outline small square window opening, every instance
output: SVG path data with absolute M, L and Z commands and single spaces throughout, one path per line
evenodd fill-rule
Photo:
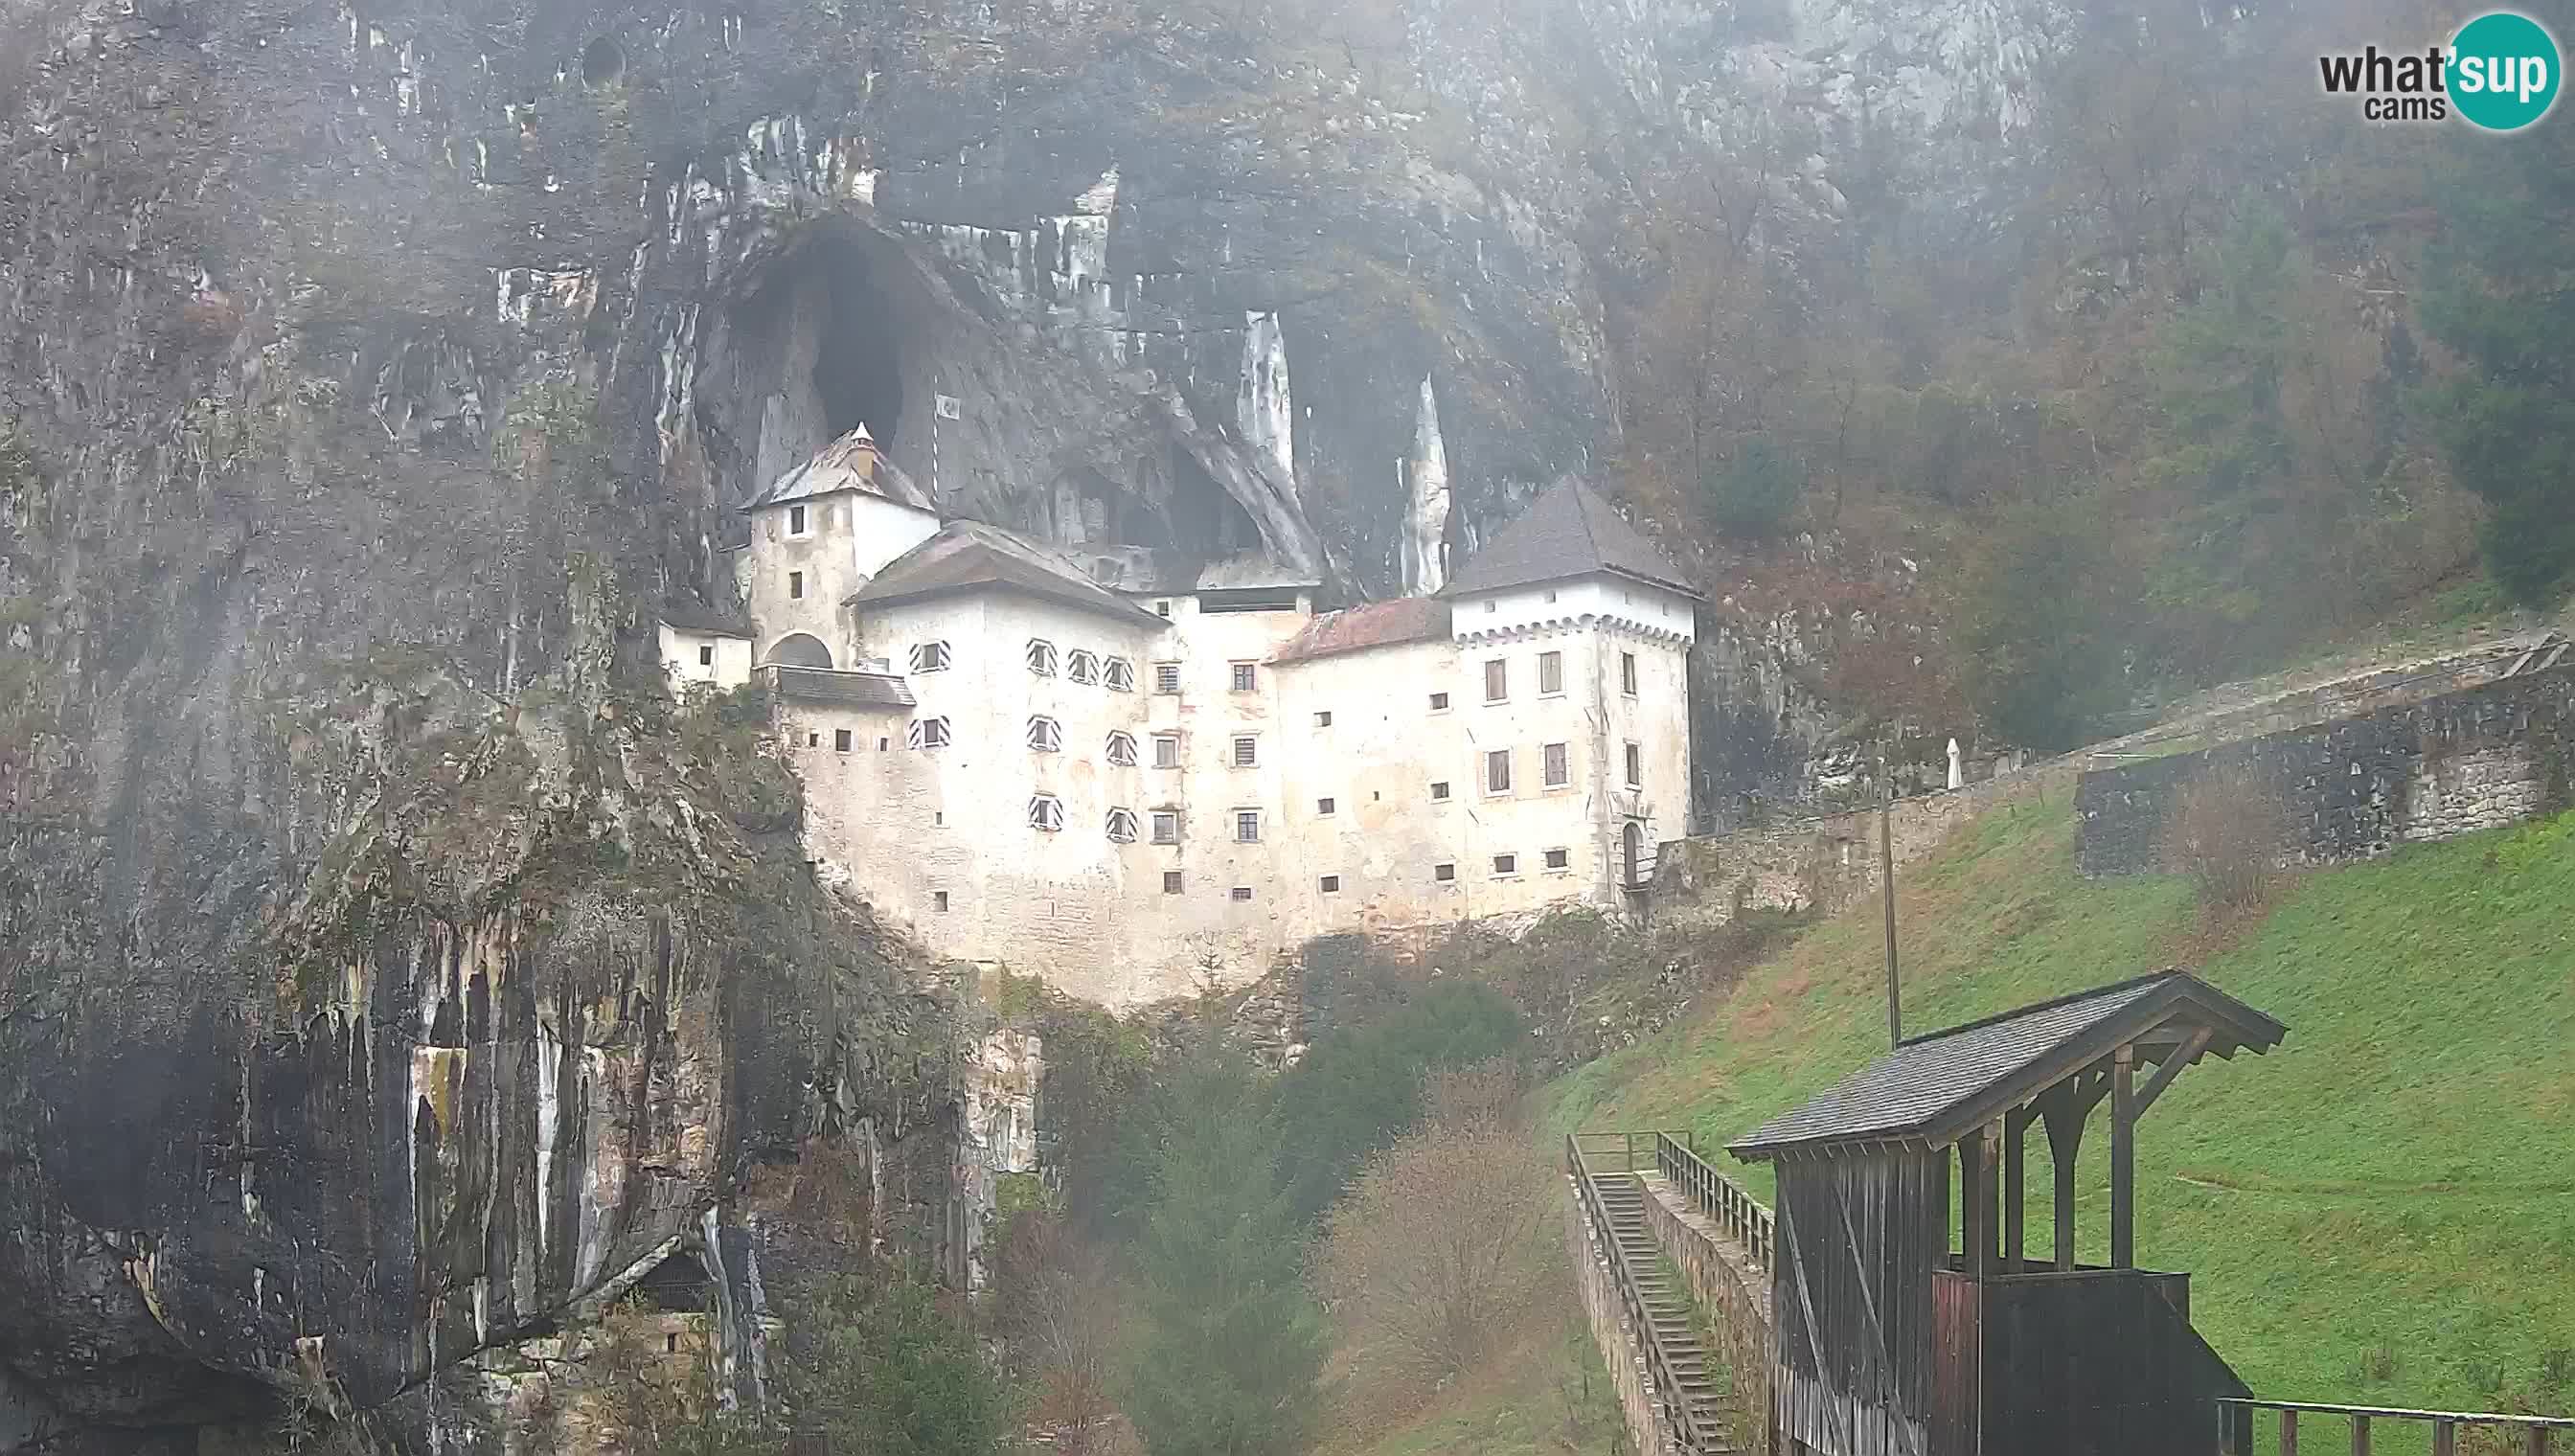
M 1314 716 L 1314 727 L 1319 728 L 1329 728 L 1332 723 L 1332 714 L 1328 711 L 1317 711 Z
M 847 752 L 853 748 L 853 732 L 849 729 L 835 729 L 835 747 L 837 751 Z
M 807 507 L 800 505 L 790 507 L 789 520 L 790 535 L 803 536 L 807 534 L 809 528 Z
M 1234 886 L 1231 891 L 1231 899 L 1238 902 L 1247 902 L 1253 899 L 1253 889 L 1248 886 Z
M 1257 810 L 1246 809 L 1237 811 L 1237 842 L 1258 842 L 1260 838 L 1260 816 Z
M 1233 739 L 1232 750 L 1232 759 L 1234 766 L 1241 767 L 1257 766 L 1257 737 L 1250 735 L 1238 735 Z
M 1431 781 L 1430 788 L 1430 797 L 1434 800 L 1444 800 L 1450 797 L 1450 784 L 1445 780 Z
M 1544 851 L 1544 867 L 1550 870 L 1562 870 L 1569 867 L 1569 851 L 1564 848 L 1551 848 Z
M 1175 810 L 1156 810 L 1151 815 L 1152 841 L 1158 844 L 1173 844 L 1180 841 L 1180 813 Z
M 1492 863 L 1494 875 L 1509 875 L 1517 872 L 1516 855 L 1506 853 L 1493 856 Z
M 945 890 L 934 891 L 934 907 L 937 912 L 946 913 L 950 908 L 950 892 Z
M 1449 695 L 1443 692 L 1429 694 L 1429 710 L 1434 713 L 1445 712 L 1449 707 Z
M 800 572 L 790 572 L 789 577 L 789 594 L 792 599 L 802 599 L 805 594 L 804 574 Z
M 1453 862 L 1443 862 L 1433 865 L 1434 880 L 1438 882 L 1449 882 L 1455 879 L 1455 866 Z
M 1178 695 L 1181 690 L 1181 665 L 1172 661 L 1154 664 L 1155 680 L 1155 692 L 1160 695 Z
M 714 648 L 710 645 L 701 645 L 698 650 L 698 657 L 699 665 L 703 667 L 713 666 L 714 657 Z
M 1159 733 L 1154 736 L 1155 764 L 1157 768 L 1169 769 L 1180 766 L 1180 738 L 1178 734 L 1168 733 Z
M 1163 873 L 1163 889 L 1166 894 L 1177 894 L 1183 892 L 1184 880 L 1182 871 L 1168 870 Z
M 1339 875 L 1325 875 L 1319 877 L 1319 890 L 1323 893 L 1338 893 L 1340 886 Z
M 1335 799 L 1331 797 L 1322 797 L 1317 799 L 1317 815 L 1331 816 L 1335 811 Z
M 1232 691 L 1239 693 L 1249 693 L 1257 690 L 1257 664 L 1245 662 L 1231 664 L 1231 681 Z

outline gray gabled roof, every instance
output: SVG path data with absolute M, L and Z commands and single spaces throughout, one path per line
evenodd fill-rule
M 746 512 L 851 492 L 869 494 L 925 512 L 936 512 L 931 500 L 880 449 L 864 424 L 826 445 L 804 464 L 785 472 L 739 509 Z
M 918 705 L 904 678 L 898 675 L 773 665 L 767 670 L 775 674 L 779 695 L 792 701 L 830 704 L 847 707 L 908 709 Z
M 1167 621 L 1099 587 L 1082 571 L 1052 551 L 984 523 L 956 521 L 894 561 L 846 601 L 855 607 L 881 607 L 946 594 L 983 590 L 1013 591 L 1096 613 L 1158 632 L 1171 626 Z
M 2231 1057 L 2240 1048 L 2263 1052 L 2280 1042 L 2286 1027 L 2186 971 L 2173 968 L 1905 1040 L 1901 1045 L 1804 1104 L 1768 1120 L 1728 1146 L 1737 1157 L 1752 1160 L 1839 1144 L 1902 1143 L 1941 1148 L 2117 1048 L 2169 1024 L 2212 1029 L 2203 1053 Z
M 754 636 L 747 621 L 738 612 L 718 609 L 690 598 L 674 596 L 665 599 L 658 612 L 658 620 L 676 630 L 748 640 Z
M 1601 496 L 1569 477 L 1539 495 L 1520 516 L 1472 556 L 1442 596 L 1495 591 L 1593 574 L 1622 576 L 1695 598 L 1699 595 L 1675 564 L 1623 520 Z

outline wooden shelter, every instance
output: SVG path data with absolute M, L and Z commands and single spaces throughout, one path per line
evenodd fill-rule
M 2135 1269 L 2133 1255 L 2133 1135 L 2138 1119 L 2183 1069 L 2205 1056 L 2267 1051 L 2284 1037 L 2284 1026 L 2183 970 L 2167 970 L 1906 1040 L 1887 1055 L 1730 1145 L 1736 1157 L 1776 1164 L 1772 1415 L 1785 1452 L 1837 1456 L 2115 1456 L 2218 1451 L 2218 1398 L 2250 1393 L 2188 1324 L 2188 1276 Z M 2078 1266 L 2074 1256 L 2075 1156 L 2089 1113 L 2110 1100 L 2111 1221 L 2107 1267 Z M 2032 1122 L 2044 1123 L 2053 1167 L 2053 1258 L 2031 1258 L 2024 1247 L 2024 1146 Z M 1951 1149 L 1958 1183 L 1952 1248 Z

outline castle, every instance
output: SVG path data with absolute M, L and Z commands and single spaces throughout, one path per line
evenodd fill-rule
M 1689 776 L 1687 656 L 1697 598 L 1678 569 L 1583 485 L 1558 483 L 1475 555 L 1440 594 L 1316 614 L 1317 579 L 1257 555 L 1175 564 L 1167 554 L 1132 550 L 1082 559 L 979 522 L 943 520 L 861 427 L 745 504 L 751 538 L 734 560 L 748 623 L 690 606 L 662 613 L 661 649 L 674 682 L 729 688 L 761 677 L 775 690 L 786 749 L 807 786 L 809 851 L 824 876 L 862 882 L 877 912 L 944 956 L 1006 963 L 1074 994 L 1120 1008 L 1195 990 L 1203 973 L 1239 984 L 1308 937 L 1529 914 L 1565 903 L 1616 907 L 1643 876 L 1655 844 L 1683 833 Z

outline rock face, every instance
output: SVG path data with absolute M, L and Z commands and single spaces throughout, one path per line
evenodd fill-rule
M 712 594 L 735 502 L 860 421 L 944 508 L 1055 538 L 1217 551 L 1259 544 L 1364 595 L 1424 587 L 1537 485 L 1614 453 L 1616 404 L 1583 224 L 1588 202 L 1656 148 L 1727 144 L 1728 116 L 1878 95 L 1937 159 L 1989 133 L 2023 41 L 2000 5 L 1791 6 L 1764 21 L 1620 0 L 1545 6 L 1402 0 L 1302 13 L 1106 0 L 782 0 L 644 9 L 598 0 L 425 0 L 284 8 L 231 0 L 0 0 L 0 1447 L 107 1448 L 273 1417 L 290 1401 L 383 1412 L 405 1440 L 468 1429 L 433 1407 L 458 1360 L 540 1331 L 742 1197 L 753 1169 L 825 1138 L 885 1148 L 955 1116 L 944 1043 L 863 922 L 816 890 L 794 847 L 798 795 L 743 725 L 662 705 L 648 635 L 656 601 Z M 1822 137 L 1792 183 L 1815 219 L 1846 205 Z M 1990 93 L 1927 79 L 1971 51 Z

